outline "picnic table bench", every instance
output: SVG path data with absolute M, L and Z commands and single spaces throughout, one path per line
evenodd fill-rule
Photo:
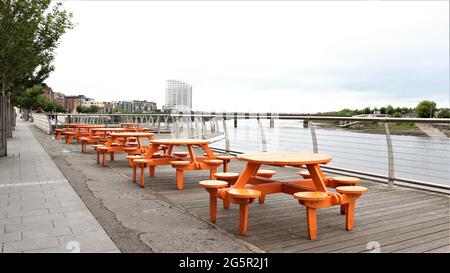
M 170 165 L 176 169 L 176 184 L 178 190 L 182 190 L 184 183 L 184 171 L 205 170 L 209 170 L 211 179 L 212 179 L 218 167 L 224 163 L 222 159 L 217 159 L 217 157 L 208 146 L 208 141 L 201 139 L 158 139 L 156 140 L 151 140 L 151 145 L 147 150 L 143 158 L 137 158 L 132 160 L 133 172 L 133 182 L 136 182 L 136 174 L 138 166 L 141 170 L 141 179 L 140 183 L 141 187 L 145 187 L 145 168 L 149 166 L 150 173 L 150 177 L 154 176 L 156 166 L 165 165 Z M 194 146 L 200 147 L 204 152 L 206 156 L 196 156 L 194 150 Z M 177 146 L 183 146 L 187 148 L 187 152 L 174 152 L 173 148 Z M 160 155 L 156 154 L 162 147 L 166 147 L 164 153 Z
M 317 238 L 317 222 L 316 209 L 340 205 L 342 213 L 346 215 L 346 230 L 353 230 L 355 202 L 368 188 L 356 186 L 358 180 L 347 177 L 330 178 L 324 175 L 320 168 L 319 164 L 326 164 L 331 160 L 331 156 L 319 153 L 285 152 L 262 152 L 264 153 L 243 154 L 236 157 L 248 163 L 233 185 L 225 181 L 220 182 L 208 180 L 198 182 L 210 193 L 210 217 L 213 223 L 216 219 L 218 197 L 224 201 L 224 205 L 231 203 L 240 205 L 240 234 L 244 236 L 247 232 L 248 220 L 248 205 L 259 197 L 277 193 L 291 194 L 298 202 L 306 207 L 309 238 L 313 240 Z M 260 165 L 267 165 L 279 167 L 291 166 L 296 167 L 307 167 L 309 178 L 292 181 L 280 181 L 270 178 L 257 175 Z M 336 192 L 330 191 L 326 187 L 336 188 Z

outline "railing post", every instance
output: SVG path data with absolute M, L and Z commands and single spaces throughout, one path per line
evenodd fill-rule
M 207 135 L 207 131 L 205 122 L 204 117 L 201 117 L 202 121 L 201 119 L 202 133 L 202 139 L 206 139 Z
M 49 125 L 49 134 L 52 135 L 53 133 L 53 129 L 51 120 L 51 116 L 48 114 L 46 114 L 48 123 Z
M 160 134 L 161 124 L 160 116 L 157 116 L 156 122 L 157 124 L 157 130 L 158 134 Z
M 393 187 L 394 185 L 395 174 L 394 173 L 394 158 L 392 141 L 389 128 L 388 122 L 384 122 L 384 125 L 386 137 L 388 156 L 388 187 Z
M 273 118 L 271 113 L 269 113 L 267 114 L 270 119 L 270 128 L 274 128 L 274 118 Z
M 192 138 L 191 123 L 190 125 L 191 120 L 190 122 L 190 116 L 189 118 L 187 117 L 184 118 L 185 121 L 188 133 L 188 137 L 191 138 Z
M 267 140 L 265 134 L 264 129 L 262 125 L 261 120 L 258 113 L 257 118 L 257 120 L 260 132 L 261 138 L 261 151 L 263 152 L 267 152 Z
M 230 141 L 228 132 L 226 122 L 226 115 L 224 112 L 223 117 L 223 125 L 225 137 L 225 149 L 227 153 L 230 151 Z
M 235 112 L 234 115 L 234 128 L 237 128 L 238 124 L 237 121 L 238 123 L 237 118 L 237 112 Z
M 178 118 L 177 117 L 173 117 L 173 121 L 172 124 L 173 130 L 171 130 L 175 132 L 175 138 L 179 138 L 178 122 Z
M 310 128 L 312 140 L 313 147 L 313 151 L 314 153 L 318 153 L 318 146 L 317 137 L 314 126 L 313 122 L 311 120 L 309 121 L 308 122 L 308 127 Z

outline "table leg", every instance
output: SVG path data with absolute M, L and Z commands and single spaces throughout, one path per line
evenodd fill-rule
M 136 137 L 138 145 L 138 148 L 141 149 L 141 144 L 140 137 Z
M 214 223 L 216 222 L 217 212 L 217 189 L 213 189 L 210 193 L 210 219 L 212 223 Z
M 261 164 L 249 162 L 246 166 L 243 172 L 239 177 L 235 184 L 234 185 L 235 188 L 243 188 L 250 178 L 256 174 Z
M 247 231 L 248 223 L 248 205 L 247 203 L 245 204 L 240 204 L 240 235 L 245 236 Z
M 316 209 L 314 208 L 306 207 L 307 211 L 307 216 L 309 239 L 314 240 L 317 238 L 317 222 Z
M 355 206 L 355 202 L 354 200 L 346 204 L 346 229 L 349 231 L 351 231 L 353 227 L 354 221 L 354 214 Z
M 328 192 L 325 182 L 325 177 L 318 164 L 313 164 L 311 165 L 306 165 L 307 168 L 310 174 L 315 186 L 318 191 L 324 192 Z
M 171 156 L 173 148 L 173 145 L 168 145 L 167 154 L 167 155 Z
M 182 190 L 183 190 L 184 179 L 183 176 L 183 170 L 177 169 L 176 171 L 176 175 L 177 189 L 181 191 Z
M 195 153 L 194 153 L 192 145 L 187 145 L 189 154 L 190 156 L 191 162 L 196 163 Z
M 202 148 L 207 155 L 207 156 L 211 158 L 215 158 L 216 157 L 213 152 L 209 147 L 207 144 L 203 144 L 205 145 L 202 145 Z
M 145 164 L 142 164 L 140 165 L 141 169 L 141 187 L 144 187 L 145 185 Z

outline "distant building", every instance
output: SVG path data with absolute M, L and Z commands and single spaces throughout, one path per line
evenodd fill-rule
M 79 95 L 75 96 L 66 96 L 65 99 L 65 107 L 69 113 L 74 113 L 78 112 L 76 110 L 77 107 L 82 105 L 86 100 L 89 100 L 86 96 L 82 95 Z
M 139 100 L 135 100 L 131 101 L 123 101 L 115 102 L 116 108 L 118 109 L 122 109 L 128 112 L 132 113 L 137 111 L 144 112 L 153 112 L 157 110 L 157 106 L 155 102 L 152 102 L 144 100 L 143 101 Z
M 65 107 L 66 105 L 66 99 L 64 94 L 60 92 L 54 92 L 54 101 L 55 103 L 61 105 L 59 106 Z
M 186 82 L 175 80 L 167 80 L 166 90 L 165 97 L 165 104 L 163 109 L 169 111 L 192 111 L 192 86 Z
M 111 102 L 104 102 L 104 107 L 103 112 L 106 113 L 112 113 L 115 108 L 115 104 Z
M 143 101 L 137 100 L 133 100 L 133 105 L 134 111 L 151 112 L 153 112 L 157 110 L 157 106 L 155 102 L 149 102 L 145 100 Z
M 52 88 L 50 88 L 47 84 L 43 83 L 42 82 L 42 87 L 44 91 L 44 95 L 50 103 L 51 102 L 55 102 L 54 96 L 54 92 L 53 92 Z
M 84 100 L 81 104 L 82 107 L 90 108 L 92 106 L 97 106 L 99 109 L 99 111 L 103 112 L 105 107 L 105 103 L 103 102 L 87 99 L 88 100 Z

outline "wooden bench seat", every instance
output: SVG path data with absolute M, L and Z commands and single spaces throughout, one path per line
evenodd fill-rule
M 217 212 L 217 195 L 218 189 L 228 187 L 228 182 L 219 180 L 204 180 L 199 182 L 200 185 L 207 190 L 210 196 L 210 220 L 213 224 L 214 223 L 216 222 Z
M 265 177 L 266 178 L 270 178 L 276 174 L 276 171 L 271 170 L 267 170 L 261 169 L 260 171 L 259 169 L 256 175 L 257 176 Z
M 324 192 L 298 192 L 294 194 L 294 198 L 298 200 L 301 204 L 305 205 L 307 214 L 308 232 L 309 238 L 314 241 L 317 237 L 317 223 L 316 208 L 311 206 L 311 202 L 316 203 L 324 200 L 328 198 L 328 194 Z
M 239 204 L 240 208 L 240 219 L 239 223 L 240 227 L 240 235 L 245 236 L 247 232 L 248 222 L 248 205 L 254 201 L 254 199 L 261 196 L 261 192 L 257 190 L 249 189 L 235 188 L 231 189 L 227 191 L 229 198 L 232 203 Z
M 187 152 L 172 152 L 172 155 L 176 157 L 182 157 L 180 158 L 188 157 L 189 155 L 189 153 Z
M 299 171 L 301 172 L 297 173 L 305 179 L 307 179 L 311 178 L 311 176 L 308 170 L 302 170 L 304 171 Z
M 227 155 L 218 155 L 217 158 L 218 159 L 223 161 L 223 171 L 224 173 L 228 172 L 228 164 L 229 164 L 231 160 L 236 158 L 235 156 Z

